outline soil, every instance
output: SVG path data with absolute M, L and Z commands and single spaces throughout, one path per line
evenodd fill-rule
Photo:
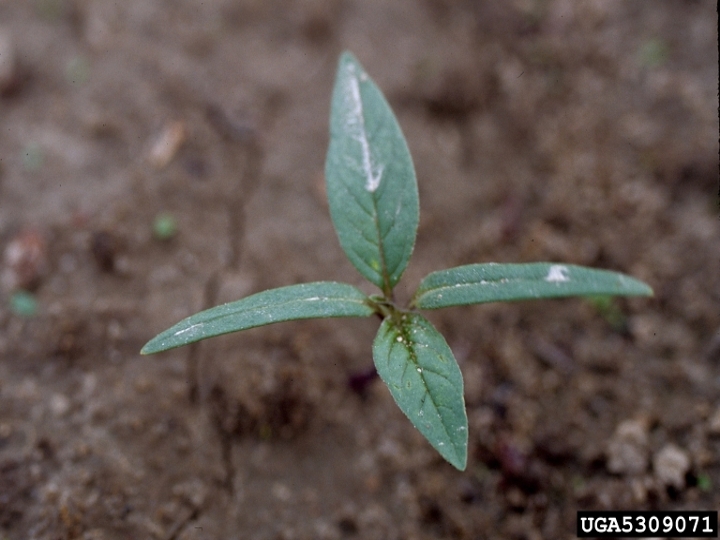
M 0 246 L 3 256 L 0 319 L 0 539 L 301 539 L 574 538 L 577 509 L 717 509 L 720 505 L 720 232 L 718 220 L 718 41 L 716 3 L 685 0 L 638 2 L 383 0 L 125 0 L 0 0 Z M 323 186 L 329 105 L 338 55 L 351 49 L 387 95 L 407 136 L 418 174 L 422 216 L 414 256 L 397 292 L 405 300 L 427 272 L 470 262 L 560 261 L 627 272 L 653 285 L 655 298 L 589 302 L 581 299 L 483 305 L 428 313 L 454 351 L 463 371 L 470 428 L 470 458 L 463 473 L 443 461 L 412 427 L 372 372 L 371 343 L 379 321 L 372 319 L 321 320 L 273 325 L 144 358 L 138 352 L 147 339 L 190 313 L 270 287 L 317 280 L 348 281 L 372 292 L 344 257 L 330 222 Z M 172 222 L 153 230 L 155 218 L 171 215 Z

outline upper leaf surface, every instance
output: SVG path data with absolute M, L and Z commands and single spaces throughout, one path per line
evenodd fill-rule
M 408 313 L 397 317 L 389 316 L 383 322 L 373 344 L 373 357 L 379 375 L 386 384 L 399 407 L 419 431 L 444 458 L 458 469 L 464 470 L 466 466 L 468 433 L 461 372 L 451 350 L 441 334 L 420 314 Z
M 350 260 L 361 274 L 388 294 L 399 280 L 406 267 L 414 246 L 419 217 L 418 191 L 413 163 L 404 137 L 392 110 L 379 89 L 352 54 L 345 52 L 340 59 L 333 93 L 330 118 L 330 140 L 325 169 L 328 199 L 332 219 L 342 247 Z
M 334 317 L 360 317 L 372 315 L 374 311 L 365 301 L 367 297 L 359 289 L 347 284 L 332 282 L 317 282 L 288 286 L 264 291 L 245 298 L 209 309 L 190 316 L 150 340 L 141 350 L 141 354 L 150 354 L 170 349 L 219 335 L 278 322 L 300 319 Z
M 452 306 L 491 302 L 596 295 L 649 296 L 653 294 L 652 289 L 643 282 L 621 273 L 578 266 L 549 263 L 507 264 L 486 263 L 462 266 L 431 273 L 421 282 L 412 302 L 414 306 L 423 309 L 434 309 Z

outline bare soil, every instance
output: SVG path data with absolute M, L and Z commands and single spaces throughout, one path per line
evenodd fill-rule
M 0 539 L 305 539 L 574 538 L 577 509 L 717 509 L 720 504 L 720 234 L 718 218 L 718 66 L 716 5 L 712 1 L 518 1 L 244 0 L 0 0 L 0 236 L 2 284 L 0 315 Z M 352 50 L 390 99 L 417 164 L 422 219 L 415 254 L 397 293 L 406 299 L 426 272 L 472 262 L 562 261 L 627 272 L 653 285 L 653 299 L 621 299 L 605 305 L 580 299 L 458 308 L 429 313 L 462 364 L 470 425 L 470 456 L 467 471 L 457 472 L 434 452 L 398 410 L 386 388 L 369 374 L 376 319 L 309 321 L 269 326 L 147 358 L 138 354 L 145 341 L 187 314 L 270 287 L 315 280 L 348 281 L 372 292 L 343 256 L 331 224 L 322 186 L 329 106 L 337 59 L 343 48 Z M 164 241 L 152 232 L 154 219 L 165 212 L 175 217 L 178 233 Z M 30 291 L 38 309 L 18 302 L 17 288 Z

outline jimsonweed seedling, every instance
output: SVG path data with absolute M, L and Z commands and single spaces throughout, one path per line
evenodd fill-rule
M 464 470 L 467 460 L 468 425 L 463 395 L 463 379 L 457 363 L 445 339 L 418 310 L 488 302 L 598 295 L 652 296 L 652 290 L 646 284 L 620 273 L 555 263 L 507 264 L 474 264 L 433 272 L 423 279 L 407 307 L 397 306 L 392 293 L 407 265 L 414 246 L 419 218 L 418 190 L 413 164 L 404 136 L 384 96 L 351 53 L 341 54 L 333 93 L 330 120 L 330 141 L 325 171 L 330 213 L 342 247 L 355 268 L 381 291 L 370 297 L 352 285 L 334 282 L 318 282 L 288 286 L 266 291 L 192 315 L 149 341 L 142 350 L 142 354 L 152 354 L 214 336 L 283 321 L 324 317 L 365 317 L 377 314 L 383 319 L 372 347 L 375 367 L 402 411 L 437 451 L 456 468 Z

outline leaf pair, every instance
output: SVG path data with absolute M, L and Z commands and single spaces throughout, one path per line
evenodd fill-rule
M 351 285 L 333 282 L 317 282 L 272 289 L 195 314 L 155 337 L 143 347 L 141 354 L 155 353 L 210 337 L 282 321 L 323 317 L 361 317 L 379 313 L 383 320 L 372 347 L 376 369 L 403 413 L 448 462 L 460 470 L 466 468 L 468 431 L 461 372 L 449 346 L 439 332 L 414 309 L 429 309 L 488 302 L 595 295 L 652 295 L 652 290 L 646 284 L 620 273 L 552 263 L 512 264 L 474 264 L 431 273 L 422 281 L 411 302 L 410 310 L 398 308 L 393 301 L 393 289 L 403 274 L 413 250 L 419 219 L 418 191 L 412 160 L 400 127 L 382 93 L 351 54 L 346 52 L 340 59 L 332 101 L 330 124 L 330 141 L 325 170 L 330 213 L 343 250 L 360 273 L 381 290 L 383 295 L 370 297 Z

